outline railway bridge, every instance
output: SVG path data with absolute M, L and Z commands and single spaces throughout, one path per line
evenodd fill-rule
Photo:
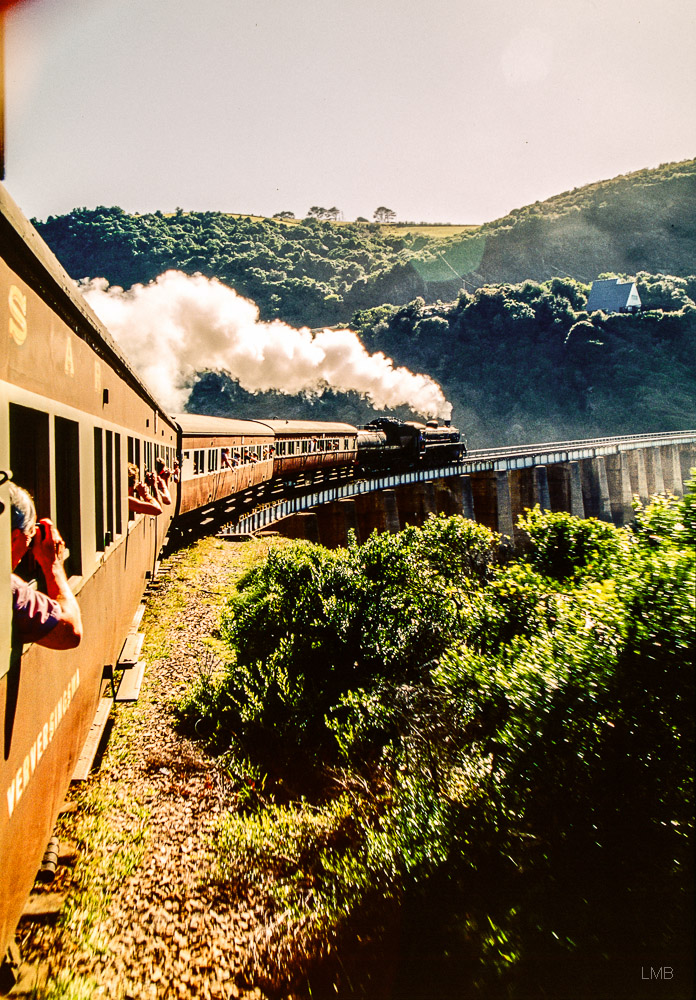
M 275 528 L 284 535 L 321 542 L 329 547 L 345 545 L 351 528 L 360 542 L 374 530 L 398 531 L 407 525 L 421 525 L 430 513 L 462 514 L 518 542 L 517 515 L 537 504 L 544 510 L 566 511 L 580 517 L 594 517 L 623 526 L 633 518 L 632 500 L 636 496 L 644 503 L 651 496 L 662 493 L 683 494 L 683 484 L 696 464 L 696 430 L 514 446 L 470 451 L 463 461 L 448 465 L 366 477 L 338 476 L 321 481 L 305 481 L 286 485 L 281 492 L 250 503 L 222 533 L 237 536 Z

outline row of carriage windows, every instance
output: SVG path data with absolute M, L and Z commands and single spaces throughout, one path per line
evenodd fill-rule
M 45 516 L 53 509 L 57 526 L 66 543 L 69 554 L 65 562 L 68 575 L 82 574 L 80 434 L 79 424 L 74 421 L 10 402 L 9 411 L 10 437 L 10 463 L 14 481 L 32 493 L 39 518 Z M 162 459 L 167 467 L 172 468 L 176 455 L 174 447 L 130 436 L 124 439 L 120 433 L 101 427 L 93 427 L 93 487 L 95 518 L 95 545 L 97 553 L 104 552 L 115 539 L 123 533 L 128 506 L 124 504 L 125 474 L 124 459 L 138 468 L 140 478 L 155 467 L 156 459 Z M 276 443 L 193 450 L 193 475 L 212 473 L 271 459 L 275 456 L 287 456 L 355 449 L 354 440 L 347 438 L 309 438 L 305 437 Z M 55 506 L 51 502 L 51 439 L 53 444 L 55 479 Z
M 354 444 L 350 438 L 320 438 L 316 437 L 291 440 L 281 440 L 275 445 L 270 444 L 256 445 L 244 445 L 221 448 L 195 449 L 184 453 L 184 459 L 193 458 L 193 476 L 223 471 L 240 466 L 268 460 L 275 457 L 286 457 L 317 452 L 338 452 L 341 448 L 345 451 L 354 450 Z
M 80 428 L 77 422 L 17 404 L 9 403 L 10 461 L 14 481 L 29 491 L 34 499 L 38 517 L 47 517 L 53 508 L 57 528 L 65 540 L 67 549 L 66 572 L 70 575 L 82 575 L 81 519 L 82 515 L 80 453 Z M 124 503 L 125 475 L 124 458 L 138 467 L 140 477 L 153 468 L 155 460 L 160 457 L 170 469 L 176 456 L 175 448 L 128 436 L 125 445 L 121 433 L 100 427 L 93 427 L 93 479 L 95 522 L 95 546 L 97 553 L 105 551 L 115 538 L 123 533 L 128 506 Z M 51 505 L 51 435 L 53 442 L 55 485 L 55 506 Z

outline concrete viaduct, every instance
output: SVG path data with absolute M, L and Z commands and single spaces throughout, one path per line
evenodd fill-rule
M 515 524 L 520 513 L 538 504 L 542 509 L 568 512 L 580 517 L 594 517 L 623 526 L 633 518 L 632 501 L 635 495 L 644 503 L 653 495 L 665 493 L 683 496 L 683 484 L 696 464 L 696 430 L 498 448 L 470 451 L 462 462 L 441 467 L 320 484 L 294 496 L 284 495 L 251 511 L 225 531 L 234 535 L 256 533 L 273 527 L 286 536 L 313 540 L 330 547 L 345 545 L 351 528 L 360 542 L 374 530 L 397 531 L 410 524 L 421 525 L 430 513 L 461 514 L 519 542 Z

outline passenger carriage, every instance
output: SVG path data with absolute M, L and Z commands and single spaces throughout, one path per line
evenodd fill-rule
M 0 955 L 5 953 L 35 876 L 106 685 L 104 667 L 115 665 L 179 499 L 173 486 L 172 504 L 157 518 L 140 514 L 129 517 L 127 462 L 137 464 L 142 477 L 159 456 L 171 466 L 177 447 L 177 427 L 156 402 L 41 239 L 0 186 L 0 557 L 6 566 L 0 578 L 5 597 L 0 600 L 0 832 Z M 70 550 L 65 568 L 82 613 L 84 636 L 78 649 L 57 652 L 38 645 L 11 649 L 10 542 L 10 510 L 7 485 L 10 477 L 34 496 L 38 517 L 52 518 Z M 33 571 L 23 565 L 25 577 Z
M 272 419 L 263 422 L 271 430 L 275 437 L 274 477 L 290 477 L 319 470 L 354 465 L 357 453 L 357 432 L 354 426 L 338 422 L 332 423 L 313 421 Z
M 220 503 L 229 497 L 260 486 L 272 478 L 274 467 L 274 433 L 266 424 L 260 422 L 180 413 L 175 418 L 181 430 L 181 496 L 178 514 L 183 516 Z

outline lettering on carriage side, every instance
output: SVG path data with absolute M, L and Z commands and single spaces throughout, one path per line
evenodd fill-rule
M 68 337 L 66 341 L 66 346 L 64 366 L 65 375 L 74 376 L 74 366 L 72 344 L 70 337 Z
M 6 797 L 9 819 L 14 811 L 29 783 L 39 762 L 50 744 L 62 719 L 66 714 L 81 682 L 78 668 L 70 679 L 66 687 L 58 699 L 48 719 L 39 730 L 34 741 L 6 791 Z
M 8 296 L 9 316 L 9 334 L 18 346 L 22 345 L 26 339 L 28 330 L 27 321 L 27 301 L 26 297 L 16 285 L 10 285 Z

